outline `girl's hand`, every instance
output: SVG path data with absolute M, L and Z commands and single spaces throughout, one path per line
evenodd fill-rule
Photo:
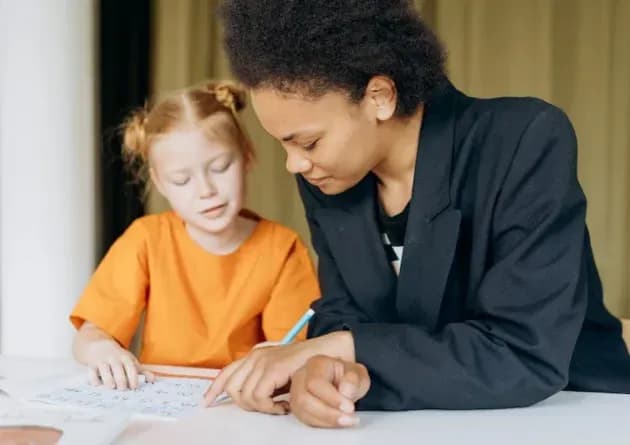
M 121 390 L 132 389 L 137 389 L 139 385 L 139 376 L 144 375 L 147 382 L 154 382 L 155 378 L 154 374 L 144 368 L 133 354 L 120 346 L 114 340 L 100 340 L 94 342 L 90 345 L 89 358 L 87 361 L 89 380 L 90 384 L 97 386 L 101 384 L 107 388 Z

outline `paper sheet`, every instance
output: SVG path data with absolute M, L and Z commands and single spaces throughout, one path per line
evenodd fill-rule
M 157 377 L 156 383 L 142 383 L 138 389 L 124 391 L 109 389 L 99 386 L 90 386 L 84 379 L 71 381 L 65 384 L 36 394 L 29 401 L 40 402 L 60 406 L 66 406 L 78 408 L 84 408 L 171 418 L 180 417 L 199 408 L 205 391 L 210 384 L 210 380 L 190 378 Z

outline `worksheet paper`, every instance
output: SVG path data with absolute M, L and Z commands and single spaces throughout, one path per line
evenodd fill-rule
M 176 418 L 200 408 L 204 393 L 210 384 L 210 380 L 193 378 L 165 377 L 157 377 L 155 383 L 142 383 L 137 390 L 119 390 L 107 389 L 101 386 L 91 386 L 83 379 L 70 381 L 67 383 L 35 394 L 29 401 L 38 402 L 59 406 L 117 412 L 169 418 Z

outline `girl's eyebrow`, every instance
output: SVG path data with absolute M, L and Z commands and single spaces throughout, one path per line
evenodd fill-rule
M 233 155 L 230 151 L 225 151 L 210 158 L 203 163 L 206 164 L 210 164 L 216 161 L 217 160 L 227 156 L 231 156 Z M 191 169 L 189 168 L 184 167 L 184 168 L 172 170 L 167 170 L 165 171 L 169 174 L 187 174 L 189 173 Z
M 170 174 L 185 174 L 189 172 L 189 169 L 185 168 L 181 168 L 183 169 L 171 170 L 167 170 L 167 173 Z
M 208 162 L 212 162 L 223 157 L 230 156 L 234 155 L 233 154 L 233 153 L 229 151 L 226 151 L 208 159 Z

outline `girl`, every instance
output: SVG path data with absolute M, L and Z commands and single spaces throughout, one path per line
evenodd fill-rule
M 321 426 L 348 426 L 356 423 L 355 409 L 389 410 L 506 408 L 533 404 L 563 389 L 630 393 L 630 359 L 622 340 L 620 322 L 607 312 L 585 222 L 586 202 L 576 175 L 576 138 L 570 122 L 562 110 L 540 100 L 529 98 L 476 99 L 459 92 L 446 78 L 442 47 L 407 0 L 356 0 L 317 2 L 309 0 L 225 0 L 224 5 L 226 46 L 234 74 L 252 90 L 252 103 L 264 128 L 284 145 L 288 169 L 297 176 L 318 259 L 322 296 L 308 330 L 312 339 L 298 344 L 253 351 L 248 357 L 225 368 L 207 394 L 209 404 L 224 388 L 245 409 L 274 412 L 273 390 L 291 382 L 291 411 L 306 424 Z
M 245 174 L 252 162 L 252 149 L 237 119 L 237 114 L 244 106 L 244 91 L 228 83 L 210 83 L 171 96 L 146 109 L 133 113 L 124 124 L 124 156 L 143 179 L 149 179 L 174 210 L 137 219 L 112 246 L 91 279 L 69 318 L 77 330 L 73 348 L 75 359 L 88 366 L 92 383 L 120 389 L 137 387 L 139 374 L 144 374 L 150 382 L 154 377 L 139 363 L 148 363 L 219 368 L 244 355 L 258 342 L 280 340 L 320 293 L 307 249 L 292 230 L 244 210 Z M 127 350 L 144 311 L 145 318 L 141 353 L 138 360 Z

